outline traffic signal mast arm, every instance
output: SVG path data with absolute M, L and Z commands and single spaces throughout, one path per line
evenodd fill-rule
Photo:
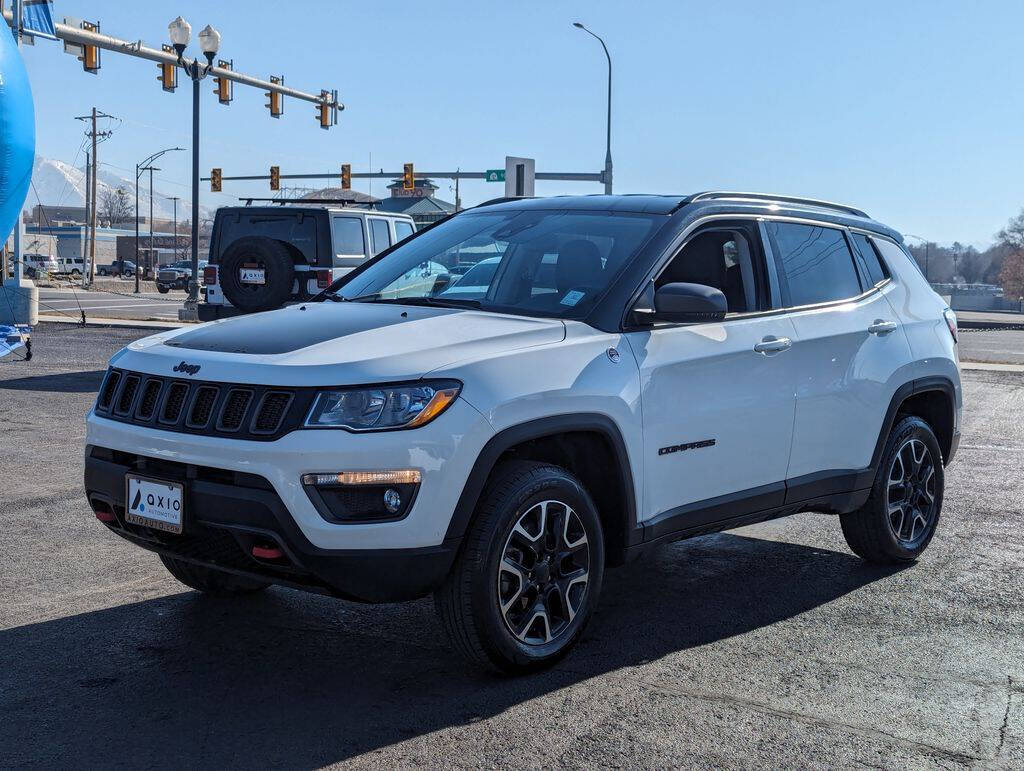
M 146 46 L 140 41 L 131 42 L 97 32 L 88 31 L 77 27 L 54 22 L 55 32 L 58 39 L 81 45 L 89 46 L 150 60 L 154 62 L 172 64 L 179 67 L 176 52 L 169 52 Z M 330 92 L 326 101 L 324 95 L 305 92 L 286 86 L 282 83 L 275 83 L 229 69 L 213 66 L 209 71 L 209 75 L 267 91 L 272 91 L 282 95 L 319 105 L 326 104 L 329 109 L 344 110 L 344 105 L 337 100 L 336 92 Z M 11 10 L 3 10 L 4 20 L 10 23 L 13 18 Z

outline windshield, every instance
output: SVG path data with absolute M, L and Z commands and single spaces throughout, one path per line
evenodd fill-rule
M 441 224 L 393 251 L 346 281 L 336 292 L 350 301 L 466 306 L 501 312 L 560 317 L 579 317 L 585 315 L 638 248 L 667 220 L 663 216 L 625 213 L 521 210 L 517 211 L 465 213 Z

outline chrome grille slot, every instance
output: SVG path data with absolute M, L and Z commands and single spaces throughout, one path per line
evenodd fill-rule
M 244 420 L 246 412 L 252 400 L 253 390 L 232 388 L 228 394 L 218 419 L 216 428 L 221 431 L 234 432 L 240 429 Z
M 121 372 L 111 369 L 108 373 L 100 394 L 97 406 L 102 410 L 109 410 L 112 404 L 113 398 L 121 379 Z
M 140 420 L 145 421 L 151 420 L 155 414 L 163 384 L 162 379 L 156 378 L 150 378 L 145 383 L 136 413 L 136 417 Z
M 160 423 L 173 424 L 178 423 L 189 391 L 189 385 L 181 382 L 175 382 L 170 385 L 160 416 Z
M 115 414 L 126 415 L 130 413 L 137 393 L 141 378 L 136 375 L 126 375 L 119 392 L 114 409 Z
M 255 434 L 272 434 L 277 431 L 286 414 L 292 400 L 292 394 L 284 391 L 267 391 L 263 396 L 256 411 L 250 431 Z
M 213 413 L 213 409 L 219 393 L 219 388 L 212 386 L 203 385 L 196 388 L 186 423 L 189 428 L 205 428 L 208 424 Z

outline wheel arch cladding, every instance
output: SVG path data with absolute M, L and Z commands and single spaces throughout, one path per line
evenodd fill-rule
M 607 562 L 617 565 L 624 560 L 625 551 L 636 531 L 635 487 L 625 443 L 618 428 L 609 417 L 595 413 L 542 418 L 504 429 L 489 440 L 479 455 L 467 480 L 452 517 L 445 540 L 462 537 L 470 525 L 487 480 L 499 464 L 510 459 L 540 461 L 563 467 L 579 479 L 595 503 L 605 536 Z
M 951 454 L 955 429 L 955 388 L 953 382 L 945 377 L 928 377 L 906 383 L 897 390 L 892 399 L 872 459 L 871 469 L 877 469 L 887 439 L 894 425 L 904 416 L 913 415 L 921 418 L 929 424 L 936 435 L 942 453 L 944 465 L 949 463 Z

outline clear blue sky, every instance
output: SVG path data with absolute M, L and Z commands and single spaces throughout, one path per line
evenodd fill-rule
M 419 168 L 483 170 L 502 166 L 505 154 L 536 157 L 538 171 L 599 171 L 604 158 L 605 62 L 598 42 L 570 25 L 577 18 L 605 37 L 615 65 L 613 129 L 616 192 L 680 193 L 719 188 L 781 192 L 851 202 L 899 229 L 946 243 L 955 239 L 981 246 L 1024 204 L 1024 108 L 1019 51 L 1024 9 L 1022 2 L 781 2 L 468 2 L 265 2 L 177 0 L 171 4 L 102 0 L 56 0 L 56 14 L 98 19 L 106 33 L 155 45 L 165 41 L 169 19 L 180 12 L 197 31 L 210 22 L 222 32 L 222 57 L 233 58 L 237 69 L 256 75 L 285 74 L 287 84 L 306 90 L 337 88 L 347 108 L 330 132 L 317 128 L 312 105 L 288 99 L 281 119 L 268 118 L 263 92 L 237 86 L 232 106 L 218 105 L 210 81 L 203 82 L 202 172 L 219 165 L 225 174 L 264 173 L 272 163 L 287 172 L 335 171 L 342 162 L 391 170 L 410 160 Z M 73 161 L 84 126 L 71 118 L 96 106 L 123 119 L 100 157 L 121 172 L 162 146 L 190 144 L 190 92 L 184 82 L 173 95 L 161 92 L 153 63 L 104 52 L 100 75 L 89 75 L 55 43 L 41 41 L 24 51 L 36 99 L 39 155 Z M 165 161 L 162 188 L 187 193 L 188 153 Z M 466 205 L 503 193 L 499 185 L 480 182 L 462 187 Z M 537 194 L 600 191 L 595 184 L 542 183 Z M 264 184 L 233 183 L 230 194 L 270 195 Z M 204 191 L 203 205 L 229 202 Z M 443 198 L 454 198 L 441 180 Z

